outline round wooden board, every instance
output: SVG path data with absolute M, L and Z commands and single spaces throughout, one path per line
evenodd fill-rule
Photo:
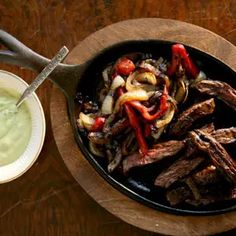
M 109 184 L 98 174 L 81 153 L 74 138 L 72 129 L 69 122 L 65 98 L 61 91 L 54 85 L 52 92 L 50 107 L 51 111 L 51 119 L 54 136 L 59 151 L 66 165 L 76 180 L 91 197 L 99 204 L 114 215 L 128 223 L 146 230 L 163 234 L 172 235 L 205 235 L 214 234 L 230 230 L 236 228 L 236 212 L 212 216 L 179 216 L 157 211 L 147 207 L 129 198 L 115 189 Z M 71 52 L 66 61 L 69 64 L 80 64 L 92 57 L 103 48 L 125 40 L 150 39 L 158 39 L 176 41 L 186 44 L 204 51 L 218 58 L 230 66 L 236 71 L 236 47 L 221 37 L 207 30 L 197 26 L 186 23 L 173 20 L 149 18 L 150 19 L 137 19 L 120 22 L 106 27 L 94 33 L 82 41 Z

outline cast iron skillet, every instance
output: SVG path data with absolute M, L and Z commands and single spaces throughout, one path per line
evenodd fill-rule
M 170 47 L 174 42 L 158 40 L 139 40 L 137 41 L 127 41 L 117 44 L 105 49 L 85 63 L 80 65 L 74 65 L 60 64 L 51 75 L 50 78 L 63 92 L 67 100 L 69 117 L 74 131 L 74 135 L 77 142 L 85 157 L 101 176 L 115 188 L 132 198 L 146 205 L 156 209 L 165 211 L 176 214 L 207 215 L 217 214 L 231 211 L 236 209 L 235 201 L 232 201 L 200 208 L 196 208 L 187 206 L 182 208 L 178 208 L 170 207 L 161 195 L 161 189 L 157 190 L 154 186 L 150 184 L 155 177 L 156 167 L 146 169 L 144 168 L 132 172 L 128 179 L 122 178 L 118 176 L 110 175 L 106 170 L 106 166 L 101 162 L 97 161 L 87 148 L 86 138 L 78 132 L 76 125 L 76 118 L 75 114 L 76 105 L 75 101 L 76 93 L 80 91 L 91 98 L 95 100 L 96 88 L 99 82 L 99 75 L 108 63 L 115 61 L 116 59 L 125 54 L 137 52 L 147 53 L 151 53 L 154 57 L 163 56 L 167 59 L 170 59 Z M 49 60 L 31 50 L 12 36 L 0 29 L 0 41 L 8 50 L 0 50 L 0 61 L 28 68 L 33 70 L 39 72 L 45 67 Z M 187 49 L 193 59 L 198 65 L 209 77 L 227 82 L 236 89 L 236 72 L 217 59 L 199 50 L 186 46 Z M 222 111 L 223 117 L 228 117 L 224 124 L 227 126 L 235 126 L 236 114 L 226 109 Z

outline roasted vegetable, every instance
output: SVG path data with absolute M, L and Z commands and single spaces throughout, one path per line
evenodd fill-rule
M 134 129 L 136 138 L 139 145 L 140 151 L 143 156 L 146 155 L 147 151 L 148 151 L 148 147 L 146 142 L 141 128 L 140 123 L 136 115 L 133 110 L 130 106 L 129 104 L 124 104 L 124 107 L 130 123 L 132 128 Z M 122 88 L 120 88 L 119 91 L 119 92 L 120 97 L 123 93 Z
M 168 76 L 172 76 L 176 71 L 178 66 L 181 64 L 184 68 L 188 74 L 194 78 L 198 78 L 197 77 L 200 71 L 199 70 L 193 62 L 189 56 L 185 48 L 182 44 L 175 44 L 173 45 L 172 46 L 172 58 L 171 65 L 168 69 L 168 73 L 167 71 Z
M 122 58 L 120 59 L 119 59 L 115 66 L 115 68 L 118 74 L 124 75 L 128 75 L 132 72 L 134 71 L 135 67 L 134 63 L 129 59 L 127 58 Z
M 163 90 L 162 95 L 160 99 L 160 104 L 159 108 L 154 114 L 150 114 L 147 107 L 146 107 L 140 103 L 136 101 L 132 101 L 128 103 L 134 108 L 138 110 L 141 114 L 147 121 L 151 121 L 155 119 L 157 119 L 164 115 L 167 110 L 169 107 L 168 99 L 168 95 L 166 87 L 166 85 Z

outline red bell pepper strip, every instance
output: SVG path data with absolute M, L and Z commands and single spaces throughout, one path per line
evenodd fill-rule
M 137 117 L 133 110 L 128 104 L 124 104 L 125 110 L 130 121 L 130 123 L 135 132 L 136 137 L 138 142 L 141 154 L 144 156 L 146 155 L 148 151 L 148 147 L 146 142 L 143 136 L 141 127 Z
M 169 107 L 170 106 L 168 102 L 167 103 L 168 98 L 168 94 L 166 85 L 165 85 L 163 90 L 162 95 L 160 99 L 160 106 L 158 110 L 153 114 L 150 114 L 148 110 L 149 110 L 148 108 L 139 102 L 137 101 L 132 101 L 128 102 L 131 106 L 139 111 L 146 120 L 151 121 L 155 119 L 157 119 L 164 115 L 167 110 Z
M 91 129 L 91 130 L 95 132 L 95 131 L 99 131 L 102 130 L 103 127 L 106 119 L 103 117 L 99 117 L 95 118 L 95 121 Z
M 128 75 L 135 70 L 135 66 L 133 62 L 130 59 L 126 58 L 120 58 L 116 64 L 115 67 L 117 73 L 123 75 Z
M 183 66 L 188 74 L 194 78 L 198 78 L 197 77 L 200 71 L 199 70 L 195 64 L 193 62 L 189 56 L 185 48 L 182 44 L 176 44 L 172 45 L 172 61 L 170 67 L 169 67 L 167 72 L 168 76 L 172 76 L 176 71 L 178 66 L 182 61 L 183 65 Z
M 129 119 L 131 125 L 135 132 L 135 134 L 142 156 L 144 156 L 146 155 L 148 151 L 148 147 L 143 135 L 139 120 L 131 106 L 128 104 L 126 103 L 123 105 Z M 118 95 L 120 96 L 124 93 L 123 88 L 119 87 L 117 91 L 118 91 Z
M 145 137 L 149 137 L 151 134 L 151 125 L 149 123 L 145 123 L 144 130 L 144 135 Z

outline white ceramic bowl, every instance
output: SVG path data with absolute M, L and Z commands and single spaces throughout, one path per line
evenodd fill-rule
M 34 93 L 25 101 L 29 109 L 31 115 L 32 125 L 32 130 L 30 139 L 28 144 L 24 152 L 18 159 L 11 163 L 7 165 L 0 167 L 0 183 L 8 182 L 20 176 L 28 170 L 33 164 L 36 160 L 42 148 L 44 142 L 46 125 L 45 124 L 45 118 L 43 110 L 40 102 L 36 94 Z M 21 93 L 25 90 L 28 85 L 26 82 L 19 77 L 11 73 L 6 71 L 0 70 L 0 88 L 12 89 L 19 93 Z

